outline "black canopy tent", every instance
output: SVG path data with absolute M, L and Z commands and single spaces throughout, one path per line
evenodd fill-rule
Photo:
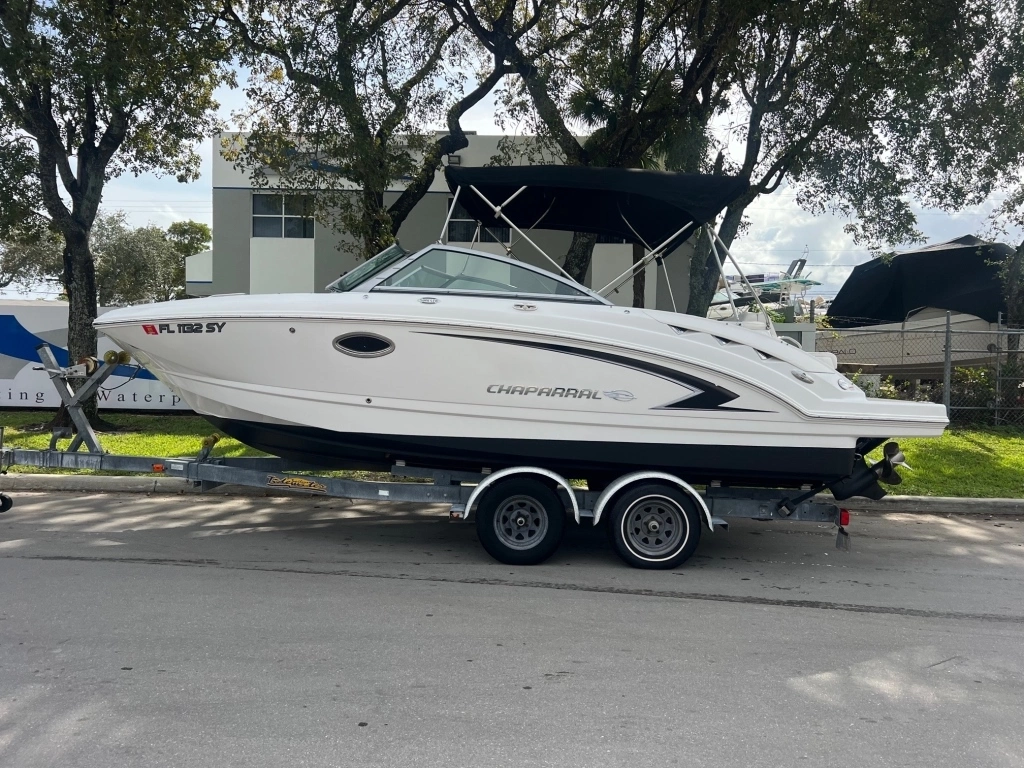
M 458 202 L 485 227 L 504 226 L 487 203 L 468 188 L 473 186 L 494 205 L 500 205 L 526 186 L 501 212 L 521 230 L 532 228 L 589 232 L 655 248 L 691 222 L 695 227 L 706 223 L 749 188 L 745 180 L 728 176 L 713 176 L 634 169 L 531 165 L 515 167 L 474 167 L 448 166 L 445 172 L 447 183 L 453 192 L 462 187 Z M 670 250 L 692 234 L 692 227 L 664 250 Z
M 928 306 L 977 316 L 989 322 L 997 322 L 998 312 L 1006 310 L 999 273 L 999 263 L 1014 250 L 1005 244 L 986 242 L 968 235 L 951 241 L 896 255 L 890 262 L 875 259 L 856 267 L 829 307 L 828 316 L 833 327 L 847 328 L 882 322 L 902 322 L 915 311 Z

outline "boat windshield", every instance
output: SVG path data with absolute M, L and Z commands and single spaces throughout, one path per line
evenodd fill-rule
M 405 290 L 428 293 L 441 292 L 526 294 L 538 297 L 545 296 L 562 300 L 582 299 L 596 301 L 594 297 L 553 276 L 548 276 L 504 260 L 492 259 L 480 254 L 437 248 L 428 251 L 379 283 L 373 290 Z
M 326 290 L 333 292 L 348 292 L 374 275 L 390 266 L 400 259 L 407 256 L 408 252 L 395 243 L 383 251 L 359 265 L 328 285 Z

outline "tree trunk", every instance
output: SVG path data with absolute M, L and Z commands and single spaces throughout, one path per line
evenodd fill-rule
M 720 276 L 719 266 L 714 252 L 707 243 L 707 236 L 702 236 L 698 243 L 691 261 L 691 273 L 690 292 L 687 313 L 701 317 L 706 316 L 718 284 Z M 747 203 L 740 203 L 729 207 L 717 234 L 727 246 L 731 245 L 738 231 Z M 720 244 L 716 243 L 720 256 L 725 258 Z
M 689 280 L 690 290 L 686 309 L 686 313 L 704 317 L 707 313 L 707 309 L 700 313 L 697 299 L 700 292 L 700 288 L 704 283 L 706 273 L 712 272 L 716 279 L 719 275 L 718 268 L 715 264 L 709 243 L 705 234 L 700 230 L 690 261 L 690 273 Z M 710 227 L 714 226 L 713 222 L 706 225 Z M 710 297 L 707 301 L 710 307 Z
M 63 284 L 69 300 L 68 329 L 68 351 L 69 365 L 74 365 L 83 357 L 97 357 L 97 336 L 93 323 L 97 315 L 97 293 L 94 264 L 89 245 L 89 233 L 81 227 L 64 233 L 65 243 L 63 254 Z M 91 398 L 83 404 L 83 410 L 91 424 L 97 427 L 112 427 L 98 417 L 96 398 Z M 70 426 L 70 421 L 63 407 L 54 419 L 53 426 Z M 77 389 L 85 380 L 75 379 L 70 382 L 73 389 Z
M 633 300 L 632 305 L 636 308 L 644 308 L 645 304 L 646 280 L 646 269 L 642 269 L 634 274 L 633 281 Z M 645 248 L 639 244 L 633 244 L 632 249 L 632 261 L 634 265 L 638 264 L 644 257 L 646 253 Z
M 381 191 L 370 189 L 363 189 L 363 206 L 366 228 L 363 233 L 364 245 L 363 259 L 368 259 L 379 253 L 390 245 L 394 240 L 390 216 L 384 204 L 384 195 Z
M 596 244 L 596 235 L 591 233 L 574 232 L 571 244 L 567 252 L 563 268 L 576 282 L 585 285 L 586 276 L 591 263 L 594 245 Z M 595 290 L 603 286 L 593 286 Z

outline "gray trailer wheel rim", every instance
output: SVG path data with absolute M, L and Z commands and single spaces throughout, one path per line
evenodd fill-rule
M 543 541 L 549 526 L 548 514 L 543 505 L 531 496 L 517 495 L 506 499 L 500 504 L 494 516 L 494 530 L 501 544 L 511 549 L 522 551 L 534 548 Z
M 664 496 L 646 496 L 632 503 L 622 518 L 622 533 L 625 544 L 636 556 L 646 560 L 665 560 L 677 554 L 685 544 L 689 536 L 689 523 L 684 512 L 676 502 Z

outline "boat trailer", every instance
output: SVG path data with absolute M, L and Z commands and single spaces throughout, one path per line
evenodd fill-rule
M 835 504 L 816 500 L 814 490 L 780 489 L 708 486 L 701 491 L 667 472 L 630 472 L 600 490 L 583 489 L 544 467 L 525 466 L 475 472 L 443 470 L 411 466 L 399 460 L 390 469 L 396 481 L 378 482 L 323 475 L 323 469 L 270 457 L 214 457 L 212 451 L 220 435 L 207 436 L 195 457 L 172 458 L 105 453 L 81 406 L 126 359 L 111 352 L 101 361 L 90 360 L 76 366 L 60 367 L 48 345 L 37 348 L 43 365 L 78 430 L 74 437 L 68 428 L 55 428 L 46 451 L 6 446 L 0 425 L 0 476 L 13 466 L 148 474 L 178 478 L 203 493 L 225 485 L 244 486 L 291 494 L 337 497 L 356 500 L 448 504 L 450 521 L 465 522 L 474 517 L 481 542 L 491 555 L 509 564 L 531 564 L 543 561 L 557 548 L 567 515 L 551 514 L 563 508 L 580 524 L 589 519 L 594 526 L 607 519 L 614 546 L 628 564 L 642 568 L 668 568 L 681 564 L 695 551 L 702 528 L 711 532 L 728 528 L 728 518 L 834 523 L 838 528 L 836 548 L 850 550 L 849 513 Z M 0 493 L 0 513 L 14 506 L 10 495 Z M 68 381 L 85 377 L 85 383 L 74 391 Z M 62 450 L 57 442 L 71 438 L 70 444 Z

